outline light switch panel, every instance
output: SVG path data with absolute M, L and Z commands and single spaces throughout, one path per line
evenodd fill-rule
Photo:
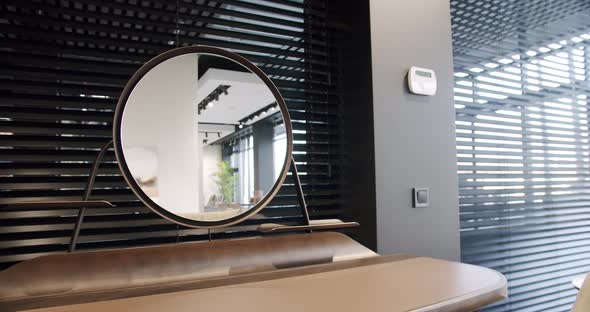
M 427 188 L 421 188 L 415 187 L 417 188 L 413 188 L 413 207 L 416 208 L 425 208 L 429 206 L 429 189 Z

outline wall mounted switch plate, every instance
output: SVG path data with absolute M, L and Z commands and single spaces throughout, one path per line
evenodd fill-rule
M 421 188 L 415 187 L 417 188 L 413 188 L 413 207 L 416 208 L 425 208 L 429 206 L 429 189 L 427 188 Z

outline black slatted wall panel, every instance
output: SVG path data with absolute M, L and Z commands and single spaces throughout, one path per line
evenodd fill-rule
M 229 49 L 250 59 L 270 75 L 285 97 L 293 120 L 295 143 L 295 156 L 313 218 L 341 217 L 342 210 L 340 197 L 341 167 L 340 120 L 337 99 L 333 94 L 337 83 L 325 19 L 327 10 L 324 0 L 235 0 L 213 1 L 118 0 L 106 1 L 84 0 L 5 0 L 0 3 L 0 268 L 34 257 L 66 250 L 77 211 L 61 207 L 25 209 L 10 204 L 28 201 L 81 199 L 91 162 L 100 147 L 111 138 L 111 123 L 117 98 L 127 80 L 147 59 L 176 46 L 207 44 Z M 82 227 L 79 249 L 118 247 L 206 239 L 206 231 L 179 227 L 159 217 L 142 206 L 127 188 L 110 150 L 99 174 L 92 198 L 112 201 L 117 207 L 90 209 Z M 292 181 L 289 177 L 278 197 L 256 217 L 237 226 L 212 233 L 217 238 L 251 235 L 256 224 L 267 222 L 300 223 L 300 212 L 296 202 Z
M 590 2 L 585 0 L 451 0 L 455 70 L 455 106 L 457 110 L 457 136 L 459 180 L 462 260 L 496 269 L 507 276 L 509 288 L 509 299 L 490 307 L 488 311 L 570 311 L 577 294 L 571 283 L 572 279 L 590 271 L 590 143 L 588 98 L 590 94 L 590 53 Z

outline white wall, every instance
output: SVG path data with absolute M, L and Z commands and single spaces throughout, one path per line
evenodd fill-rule
M 406 252 L 418 255 L 458 260 L 460 255 L 459 239 L 457 171 L 456 162 L 453 93 L 450 5 L 448 0 L 414 0 L 408 1 L 370 0 L 374 110 L 377 214 L 377 241 L 379 254 Z M 436 96 L 426 97 L 409 94 L 405 82 L 407 70 L 413 65 L 435 69 L 438 77 L 438 92 Z M 419 209 L 412 207 L 411 187 L 430 187 L 431 207 Z
M 144 149 L 156 152 L 157 164 L 159 203 L 162 207 L 178 213 L 189 213 L 199 212 L 198 183 L 199 162 L 195 158 L 198 146 L 198 130 L 196 96 L 197 84 L 197 57 L 193 55 L 183 55 L 161 63 L 146 74 L 139 82 L 131 94 L 123 115 L 122 124 L 122 144 L 124 149 L 129 148 Z M 145 171 L 141 168 L 146 162 L 136 161 L 128 157 L 141 157 L 141 155 L 128 155 L 124 153 L 131 173 Z
M 218 163 L 222 161 L 222 146 L 218 144 L 214 145 L 204 144 L 202 147 L 202 162 L 201 167 L 203 171 L 201 176 L 202 180 L 201 187 L 202 199 L 206 204 L 212 195 L 221 195 L 221 194 L 213 176 L 217 172 L 218 168 Z

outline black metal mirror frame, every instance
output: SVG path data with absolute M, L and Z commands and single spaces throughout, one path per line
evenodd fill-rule
M 255 214 L 268 205 L 282 185 L 288 173 L 292 159 L 293 143 L 291 120 L 284 100 L 278 89 L 266 74 L 258 67 L 245 58 L 235 53 L 216 47 L 200 45 L 177 48 L 162 53 L 147 62 L 134 74 L 126 85 L 118 101 L 115 112 L 113 127 L 113 138 L 115 154 L 118 165 L 126 181 L 132 190 L 146 206 L 161 216 L 173 222 L 192 228 L 215 228 L 229 226 L 240 222 Z M 127 165 L 121 143 L 121 124 L 125 106 L 133 90 L 139 81 L 154 67 L 176 56 L 195 53 L 219 56 L 232 60 L 249 70 L 260 78 L 272 92 L 280 109 L 285 127 L 287 140 L 287 151 L 281 174 L 269 192 L 252 208 L 238 215 L 224 220 L 208 221 L 203 221 L 188 219 L 172 213 L 157 204 L 146 195 L 133 177 Z

